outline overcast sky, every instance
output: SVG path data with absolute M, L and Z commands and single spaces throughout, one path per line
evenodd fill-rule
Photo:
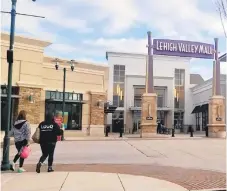
M 146 45 L 147 43 L 147 31 L 150 30 L 154 38 L 183 39 L 211 43 L 213 43 L 215 37 L 219 38 L 219 44 L 220 54 L 226 52 L 226 41 L 220 19 L 213 2 L 214 0 L 37 0 L 35 3 L 30 0 L 17 0 L 17 12 L 44 16 L 47 18 L 43 19 L 21 16 L 17 16 L 16 21 L 16 34 L 18 34 L 50 41 L 54 44 L 45 49 L 45 54 L 50 56 L 101 63 L 107 63 L 105 56 L 106 51 L 119 51 L 128 52 L 147 53 Z M 206 79 L 212 77 L 212 60 L 193 59 L 191 63 L 191 73 L 199 73 Z M 3 14 L 1 19 L 2 21 L 2 31 L 9 31 L 10 23 L 10 15 Z M 1 10 L 10 11 L 11 4 L 11 0 L 2 0 L 2 5 Z M 227 68 L 226 64 L 221 63 L 222 73 L 226 73 Z M 226 25 L 227 30 L 227 21 L 225 21 Z

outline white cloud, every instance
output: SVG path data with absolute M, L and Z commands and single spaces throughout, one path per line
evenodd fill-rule
M 110 39 L 100 38 L 96 40 L 90 40 L 84 41 L 84 44 L 88 45 L 92 47 L 100 49 L 104 51 L 115 51 L 130 52 L 145 53 L 147 49 L 146 50 L 147 40 L 145 39 L 137 39 L 131 38 L 127 39 L 123 38 L 119 39 Z
M 70 16 L 67 11 L 68 10 L 64 8 L 64 4 L 61 4 L 61 1 L 58 1 L 53 4 L 40 4 L 38 1 L 34 2 L 26 0 L 17 1 L 17 6 L 16 8 L 18 13 L 24 13 L 33 15 L 44 16 L 44 19 L 17 15 L 16 18 L 16 30 L 23 33 L 24 32 L 33 36 L 44 39 L 49 40 L 56 40 L 57 35 L 57 31 L 61 29 L 66 29 L 74 30 L 77 32 L 87 33 L 88 32 L 92 32 L 94 29 L 87 27 L 87 23 L 85 20 Z M 1 28 L 9 30 L 10 26 L 10 14 L 3 14 L 2 19 Z M 7 11 L 11 11 L 11 1 L 3 0 L 2 5 L 2 10 Z

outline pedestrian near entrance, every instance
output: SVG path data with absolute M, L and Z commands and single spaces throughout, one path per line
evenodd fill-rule
M 65 140 L 64 137 L 64 129 L 63 125 L 64 127 L 63 120 L 63 119 L 60 113 L 61 112 L 56 112 L 56 116 L 54 118 L 55 124 L 56 122 L 59 126 L 61 130 L 61 139 L 62 141 Z
M 40 173 L 40 171 L 42 164 L 46 159 L 48 156 L 48 172 L 52 172 L 54 171 L 52 167 L 53 163 L 55 147 L 56 146 L 57 138 L 61 133 L 60 127 L 58 125 L 54 120 L 52 114 L 48 113 L 46 116 L 46 120 L 40 123 L 38 127 L 40 130 L 40 141 L 39 141 L 42 152 L 42 156 L 41 156 L 39 161 L 36 167 L 36 172 L 39 173 Z
M 14 125 L 12 129 L 12 133 L 14 137 L 15 145 L 18 153 L 15 156 L 12 163 L 11 162 L 10 169 L 14 171 L 15 171 L 15 165 L 18 159 L 19 159 L 19 167 L 18 172 L 21 173 L 25 171 L 24 167 L 23 169 L 24 159 L 20 155 L 23 148 L 24 147 L 29 145 L 29 141 L 31 136 L 31 131 L 30 126 L 26 119 L 26 115 L 27 115 L 26 111 L 22 110 L 23 111 L 20 111 L 16 121 L 15 121 Z

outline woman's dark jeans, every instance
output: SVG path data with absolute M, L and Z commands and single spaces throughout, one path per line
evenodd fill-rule
M 16 163 L 19 158 L 20 158 L 19 165 L 20 169 L 23 165 L 24 161 L 24 159 L 20 157 L 20 154 L 21 149 L 25 146 L 27 146 L 28 142 L 27 140 L 23 140 L 23 141 L 16 142 L 15 145 L 17 149 L 18 152 L 15 156 L 13 162 Z
M 53 163 L 53 159 L 56 143 L 54 142 L 52 143 L 44 143 L 40 144 L 40 145 L 42 152 L 42 156 L 40 158 L 39 163 L 43 163 L 46 159 L 48 156 L 48 166 L 51 167 Z

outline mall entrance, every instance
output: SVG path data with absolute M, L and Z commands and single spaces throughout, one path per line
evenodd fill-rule
M 141 110 L 132 110 L 132 114 L 133 126 L 132 133 L 139 133 L 141 121 Z M 160 122 L 162 125 L 167 126 L 167 115 L 168 111 L 162 110 L 158 110 L 157 113 L 157 122 Z

